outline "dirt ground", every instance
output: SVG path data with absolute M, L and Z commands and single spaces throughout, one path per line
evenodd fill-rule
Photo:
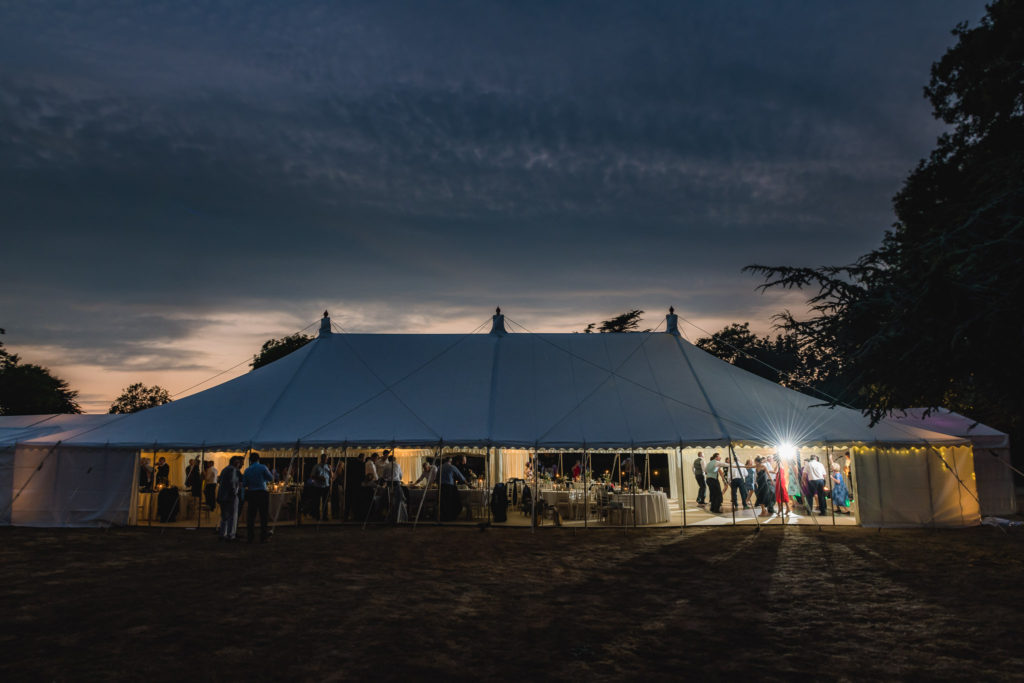
M 640 531 L 540 529 L 421 528 L 284 529 L 266 545 L 219 544 L 212 531 L 126 529 L 113 531 L 0 529 L 1 613 L 0 676 L 1 680 L 325 680 L 362 679 L 522 680 L 529 678 L 591 680 L 639 679 L 661 674 L 683 679 L 795 680 L 796 675 L 818 679 L 1023 679 L 1024 533 L 996 529 L 881 531 L 852 528 L 700 528 Z

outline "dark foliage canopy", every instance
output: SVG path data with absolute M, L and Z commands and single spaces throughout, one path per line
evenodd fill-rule
M 21 363 L 19 356 L 7 352 L 0 342 L 0 415 L 64 414 L 82 412 L 77 401 L 78 392 L 70 389 L 66 381 L 54 376 L 47 368 L 38 365 Z
M 914 169 L 893 201 L 898 221 L 885 235 L 881 246 L 849 265 L 812 268 L 753 265 L 747 269 L 765 276 L 763 287 L 810 289 L 811 317 L 799 320 L 788 312 L 779 316 L 780 327 L 819 358 L 821 376 L 847 387 L 835 401 L 857 403 L 876 419 L 897 408 L 946 406 L 1003 429 L 1019 428 L 1024 410 L 1019 384 L 1024 332 L 1020 314 L 1024 289 L 1024 0 L 996 0 L 976 28 L 961 24 L 953 32 L 959 41 L 932 67 L 930 84 L 924 89 L 936 116 L 952 128 L 938 138 L 935 150 Z
M 251 365 L 252 371 L 273 362 L 297 350 L 314 339 L 302 333 L 297 333 L 278 339 L 270 339 L 263 344 L 258 354 L 254 356 Z
M 134 383 L 123 390 L 121 394 L 112 404 L 109 411 L 110 414 L 123 414 L 132 413 L 171 402 L 170 396 L 167 390 L 157 385 L 150 387 L 140 383 Z
M 707 337 L 697 339 L 695 343 L 698 347 L 726 361 L 762 377 L 796 389 L 805 389 L 804 383 L 802 358 L 795 335 L 787 334 L 759 337 L 749 330 L 749 323 L 745 322 L 741 324 L 732 324 Z
M 585 333 L 593 333 L 596 326 L 596 331 L 600 333 L 608 333 L 637 331 L 641 317 L 644 311 L 639 309 L 633 309 L 607 320 L 603 321 L 599 326 L 594 323 L 590 323 L 584 330 Z M 646 332 L 650 330 L 642 330 Z

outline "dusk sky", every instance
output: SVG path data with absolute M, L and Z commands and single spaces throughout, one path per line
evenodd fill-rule
M 801 295 L 757 294 L 758 278 L 739 272 L 748 263 L 807 265 L 848 262 L 875 246 L 894 219 L 890 199 L 941 131 L 921 93 L 931 66 L 954 41 L 949 31 L 960 21 L 978 22 L 984 2 L 466 2 L 95 2 L 0 2 L 0 323 L 6 348 L 68 380 L 88 412 L 105 412 L 120 389 L 133 382 L 158 383 L 175 393 L 251 357 L 265 339 L 287 335 L 313 323 L 326 308 L 345 330 L 356 332 L 471 332 L 500 305 L 509 317 L 535 331 L 570 332 L 634 307 L 646 310 L 645 326 L 658 326 L 669 305 L 707 330 L 740 320 L 768 332 L 772 313 L 802 304 Z

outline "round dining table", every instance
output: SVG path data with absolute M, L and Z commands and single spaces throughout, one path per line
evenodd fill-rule
M 637 525 L 647 525 L 668 522 L 670 517 L 668 498 L 664 492 L 656 491 L 652 492 L 624 493 L 611 495 L 611 499 L 627 508 L 632 507 L 634 511 L 634 517 Z

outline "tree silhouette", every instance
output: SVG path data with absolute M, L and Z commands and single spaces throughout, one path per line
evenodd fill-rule
M 297 333 L 278 339 L 269 339 L 262 346 L 259 353 L 252 358 L 251 369 L 255 370 L 288 355 L 309 343 L 313 338 L 301 333 Z
M 109 410 L 109 414 L 123 414 L 132 413 L 171 402 L 170 396 L 167 390 L 157 385 L 149 387 L 141 383 L 134 383 L 123 390 L 121 394 L 112 404 Z
M 78 392 L 70 389 L 67 382 L 53 375 L 47 368 L 33 364 L 22 364 L 18 355 L 9 353 L 0 342 L 0 415 L 17 415 L 82 413 L 77 400 Z
M 638 309 L 633 309 L 612 318 L 604 321 L 598 326 L 594 323 L 588 324 L 584 331 L 586 333 L 593 333 L 596 325 L 596 331 L 600 333 L 608 333 L 636 331 L 639 326 L 640 318 L 645 311 Z M 642 330 L 647 333 L 650 330 Z
M 779 324 L 820 357 L 826 375 L 843 378 L 849 389 L 836 397 L 839 402 L 856 396 L 875 420 L 896 408 L 945 406 L 1010 431 L 1023 426 L 1024 405 L 1019 388 L 1018 355 L 1024 341 L 1024 327 L 1020 323 L 1020 302 L 1024 300 L 1024 135 L 1024 1 L 995 0 L 978 26 L 958 25 L 953 33 L 959 40 L 932 68 L 930 84 L 924 89 L 936 116 L 953 128 L 939 137 L 935 150 L 914 169 L 893 201 L 898 221 L 886 232 L 881 246 L 850 265 L 802 268 L 753 265 L 747 269 L 765 276 L 763 287 L 810 289 L 811 317 L 799 320 L 788 312 L 781 314 Z

